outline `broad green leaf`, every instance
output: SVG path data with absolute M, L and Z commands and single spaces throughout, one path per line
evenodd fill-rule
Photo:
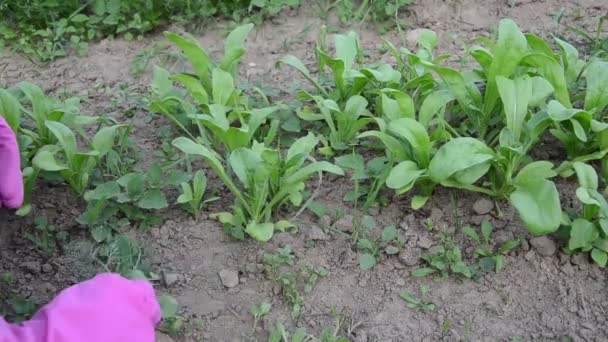
M 151 189 L 144 192 L 141 199 L 140 199 L 137 204 L 139 208 L 146 209 L 165 209 L 168 205 L 165 195 L 161 191 L 160 189 Z
M 443 145 L 437 152 L 429 164 L 429 176 L 437 183 L 447 180 L 458 172 L 466 170 L 482 164 L 488 164 L 491 160 L 495 158 L 494 152 L 482 142 L 473 138 L 465 137 L 463 138 L 456 138 Z
M 283 232 L 293 230 L 297 227 L 292 223 L 291 222 L 284 220 L 283 220 L 276 222 L 274 225 L 274 229 L 277 231 Z
M 359 53 L 359 43 L 358 38 L 356 33 L 352 31 L 345 35 L 341 34 L 336 34 L 334 37 L 334 41 L 337 59 L 342 60 L 344 64 L 344 68 L 347 70 L 352 69 L 355 61 Z
M 178 204 L 182 204 L 189 203 L 194 200 L 193 193 L 192 189 L 188 183 L 182 183 L 181 186 L 182 190 L 182 194 L 178 197 L 177 202 Z
M 414 185 L 416 181 L 425 171 L 418 168 L 417 164 L 411 161 L 403 161 L 395 166 L 390 172 L 388 177 L 386 181 L 386 184 L 389 188 L 397 190 L 399 194 L 403 193 L 409 190 Z
M 268 241 L 272 238 L 274 231 L 274 224 L 270 223 L 260 223 L 250 222 L 246 227 L 245 232 L 253 238 L 258 241 L 264 242 Z
M 109 152 L 112 148 L 114 144 L 114 137 L 116 130 L 126 125 L 113 125 L 115 126 L 103 127 L 95 134 L 92 140 L 91 145 L 92 149 L 99 152 L 99 157 L 103 156 Z
M 229 161 L 230 167 L 237 177 L 241 182 L 246 189 L 251 185 L 250 178 L 253 173 L 255 168 L 262 166 L 262 160 L 260 156 L 249 149 L 245 148 L 238 148 L 230 154 Z
M 212 71 L 212 92 L 215 103 L 225 106 L 228 104 L 235 90 L 234 81 L 232 76 L 227 72 L 217 68 Z
M 467 226 L 463 228 L 463 233 L 464 233 L 470 237 L 479 245 L 481 245 L 481 241 L 478 234 L 477 233 L 472 227 L 468 226 Z
M 222 61 L 222 69 L 229 72 L 231 75 L 236 76 L 236 66 L 238 61 L 245 53 L 244 44 L 247 37 L 254 25 L 250 23 L 238 27 L 231 32 L 226 39 L 224 45 L 224 57 Z
M 540 178 L 540 179 L 515 184 L 516 189 L 510 196 L 510 200 L 513 206 L 517 209 L 522 220 L 530 232 L 534 235 L 541 235 L 551 233 L 558 229 L 561 221 L 561 208 L 559 195 L 554 183 L 548 180 Z
M 367 253 L 363 253 L 360 257 L 360 266 L 361 270 L 366 271 L 372 268 L 376 263 L 376 259 L 373 254 Z
M 555 98 L 568 109 L 572 107 L 570 100 L 567 84 L 562 66 L 553 58 L 542 54 L 533 53 L 525 56 L 522 61 L 523 64 L 528 65 L 535 68 L 537 72 L 551 83 L 555 91 Z
M 119 195 L 122 192 L 118 183 L 114 181 L 104 183 L 100 184 L 92 191 L 87 191 L 84 196 L 85 200 L 88 202 L 92 200 L 100 200 L 113 198 Z
M 565 107 L 563 104 L 555 100 L 551 100 L 548 104 L 547 109 L 547 113 L 551 119 L 558 122 L 568 120 L 572 118 L 576 114 L 579 112 L 578 110 Z
M 493 51 L 494 57 L 488 71 L 487 80 L 487 86 L 485 94 L 484 107 L 483 112 L 489 115 L 494 109 L 499 96 L 496 81 L 498 76 L 511 77 L 516 70 L 519 64 L 526 52 L 528 45 L 526 38 L 517 25 L 511 19 L 504 19 L 500 21 L 498 32 L 498 39 Z
M 192 96 L 198 103 L 200 105 L 209 105 L 209 98 L 208 94 L 200 80 L 188 74 L 178 74 L 171 77 L 171 79 L 176 81 L 188 90 Z
M 584 163 L 578 162 L 573 163 L 573 168 L 575 169 L 580 186 L 584 188 L 589 189 L 598 190 L 598 177 L 595 171 L 591 166 Z
M 530 181 L 534 181 L 538 179 L 546 179 L 554 177 L 557 175 L 553 168 L 553 163 L 546 161 L 537 161 L 529 164 L 522 168 L 514 179 L 514 183 L 526 183 Z
M 539 76 L 534 76 L 536 77 L 531 77 L 532 87 L 532 91 L 530 95 L 529 102 L 529 107 L 538 107 L 544 104 L 546 100 L 549 96 L 553 94 L 554 89 L 550 82 L 544 78 Z
M 41 88 L 29 82 L 21 82 L 17 84 L 17 85 L 30 101 L 32 106 L 32 111 L 31 115 L 30 115 L 35 122 L 38 128 L 41 132 L 45 132 L 45 123 L 47 111 L 46 99 Z
M 451 93 L 459 102 L 465 111 L 468 110 L 471 102 L 463 74 L 457 70 L 438 66 L 431 63 L 425 62 L 421 62 L 421 64 L 430 69 L 436 72 L 446 84 L 447 87 Z
M 357 138 L 359 139 L 367 137 L 373 137 L 379 139 L 385 146 L 388 153 L 389 157 L 397 161 L 403 161 L 409 159 L 408 155 L 403 147 L 401 142 L 392 136 L 384 132 L 376 131 L 367 131 L 360 134 Z
M 595 248 L 594 247 L 591 253 L 591 256 L 595 263 L 602 267 L 606 267 L 606 265 L 608 261 L 608 253 L 599 249 Z
M 20 114 L 22 107 L 18 100 L 14 96 L 4 89 L 0 89 L 0 116 L 4 117 L 9 127 L 15 132 L 17 132 L 20 126 Z
M 54 154 L 49 151 L 42 150 L 33 158 L 32 163 L 33 165 L 38 168 L 45 171 L 55 171 L 68 170 L 69 167 L 62 163 L 56 160 Z
M 454 100 L 454 96 L 449 92 L 444 90 L 440 90 L 432 93 L 425 98 L 421 106 L 419 113 L 419 120 L 420 124 L 427 128 L 431 122 L 434 117 L 450 102 Z
M 506 119 L 506 125 L 513 135 L 515 140 L 519 141 L 524 128 L 524 124 L 528 111 L 528 106 L 532 89 L 532 83 L 529 77 L 525 75 L 513 80 L 497 75 L 496 80 L 499 94 L 503 103 L 504 111 Z
M 593 112 L 597 115 L 603 111 L 608 104 L 608 62 L 604 61 L 593 61 L 588 67 L 586 71 L 586 76 L 587 86 L 585 98 L 585 110 Z
M 178 306 L 177 302 L 174 297 L 167 295 L 162 295 L 158 298 L 158 302 L 160 306 L 162 318 L 166 319 L 175 317 L 177 313 Z
M 429 164 L 430 152 L 430 139 L 426 130 L 423 126 L 414 119 L 406 118 L 402 118 L 389 123 L 388 130 L 392 133 L 406 140 L 411 145 L 414 155 L 420 166 L 425 167 Z
M 52 132 L 57 139 L 61 148 L 63 148 L 66 157 L 70 163 L 71 163 L 76 153 L 78 152 L 77 147 L 76 139 L 74 134 L 68 127 L 63 124 L 59 122 L 53 121 L 46 121 L 45 124 L 48 129 Z
M 429 196 L 414 195 L 412 199 L 411 204 L 412 209 L 417 210 L 421 208 L 427 203 L 430 198 Z
M 382 237 L 381 237 L 383 242 L 389 242 L 393 240 L 397 235 L 397 231 L 395 226 L 387 226 L 389 227 L 385 227 L 382 233 Z
M 277 64 L 281 63 L 286 64 L 294 68 L 302 74 L 314 87 L 326 97 L 329 95 L 322 86 L 313 78 L 308 69 L 298 58 L 292 55 L 287 55 L 278 60 Z
M 328 162 L 324 161 L 312 163 L 300 169 L 291 175 L 285 180 L 286 184 L 296 184 L 301 182 L 305 180 L 310 177 L 310 176 L 319 172 L 326 172 L 333 173 L 339 175 L 344 175 L 344 171 L 339 167 Z
M 210 71 L 211 63 L 210 58 L 204 50 L 195 39 L 191 37 L 185 38 L 171 32 L 165 32 L 165 37 L 175 43 L 183 52 L 196 72 L 208 93 L 211 89 Z
M 572 222 L 570 233 L 570 238 L 568 242 L 568 249 L 573 250 L 581 249 L 586 250 L 590 248 L 595 240 L 599 237 L 598 233 L 593 224 L 593 223 L 583 219 L 577 219 Z

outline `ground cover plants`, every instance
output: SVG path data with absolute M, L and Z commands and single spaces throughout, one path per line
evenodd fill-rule
M 255 24 L 234 20 L 220 50 L 202 44 L 193 34 L 164 31 L 162 49 L 183 67 L 179 71 L 162 58 L 139 57 L 155 63 L 144 93 L 117 98 L 111 114 L 84 115 L 86 102 L 81 96 L 50 95 L 34 84 L 26 81 L 0 90 L 0 112 L 18 136 L 26 189 L 26 204 L 16 212 L 36 228 L 25 236 L 39 255 L 48 256 L 64 250 L 72 238 L 34 202 L 36 192 L 47 187 L 65 189 L 79 205 L 73 224 L 92 241 L 82 248 L 99 268 L 169 286 L 202 280 L 196 277 L 178 277 L 149 265 L 144 245 L 135 240 L 132 226 L 167 244 L 169 240 L 204 241 L 214 226 L 233 253 L 227 256 L 240 264 L 232 279 L 224 279 L 220 271 L 221 289 L 239 297 L 238 284 L 260 281 L 259 274 L 286 309 L 273 316 L 277 301 L 259 302 L 249 310 L 254 327 L 242 338 L 255 341 L 263 328 L 271 341 L 346 341 L 362 322 L 344 326 L 343 316 L 330 307 L 338 323 L 318 326 L 319 340 L 301 326 L 310 309 L 306 307 L 308 298 L 329 288 L 324 282 L 347 266 L 355 273 L 360 287 L 366 287 L 375 272 L 402 273 L 404 263 L 408 274 L 374 286 L 390 297 L 416 317 L 441 313 L 442 335 L 452 328 L 442 312 L 443 292 L 434 285 L 455 278 L 459 283 L 484 282 L 490 288 L 505 272 L 515 255 L 533 259 L 528 241 L 550 235 L 558 239 L 559 259 L 587 257 L 603 269 L 608 263 L 608 207 L 605 190 L 608 180 L 608 61 L 600 35 L 584 37 L 594 44 L 588 54 L 562 37 L 543 37 L 522 31 L 513 19 L 501 19 L 493 36 L 472 39 L 473 45 L 460 53 L 473 63 L 464 68 L 453 62 L 454 56 L 437 54 L 440 36 L 422 28 L 409 48 L 386 40 L 378 42 L 390 57 L 381 59 L 365 50 L 364 36 L 352 31 L 328 34 L 336 28 L 320 27 L 317 41 L 306 50 L 313 60 L 298 57 L 287 50 L 268 63 L 300 80 L 278 90 L 250 81 L 247 44 L 257 32 Z M 64 13 L 94 31 L 88 39 L 72 39 L 74 44 L 116 34 L 141 34 L 158 25 L 179 2 L 170 2 L 138 26 L 123 19 L 138 11 L 139 2 L 115 7 L 113 1 L 94 1 L 94 8 L 65 4 Z M 399 11 L 410 1 L 363 1 L 355 5 L 339 0 L 326 7 L 353 19 L 397 20 Z M 211 8 L 224 14 L 242 11 L 276 14 L 285 6 L 298 6 L 300 1 L 261 1 L 215 4 Z M 184 332 L 183 321 L 174 298 L 163 297 L 164 319 L 162 330 L 177 336 Z M 157 125 L 156 146 L 144 159 L 136 140 L 142 114 Z M 472 194 L 485 201 L 470 224 L 460 222 L 460 200 Z M 333 260 L 309 252 L 335 238 L 343 239 L 348 248 Z M 32 311 L 28 302 L 13 301 L 13 307 L 0 311 L 22 320 Z M 337 206 L 320 197 L 331 182 L 345 188 Z M 523 230 L 509 229 L 499 221 L 511 211 Z M 385 209 L 398 207 L 401 223 L 382 220 Z M 453 204 L 438 210 L 434 202 L 438 196 L 450 196 Z M 42 51 L 54 58 L 62 54 L 58 35 L 55 46 Z M 227 304 L 223 308 L 242 321 L 242 309 Z M 425 236 L 411 232 L 422 216 Z M 356 297 L 369 308 L 382 305 L 366 301 L 370 294 Z M 209 250 L 209 260 L 221 254 L 211 246 L 196 247 Z M 454 214 L 456 225 L 445 224 L 440 217 Z M 68 30 L 76 36 L 87 33 L 76 26 Z M 7 3 L 0 10 L 15 10 L 15 4 Z M 172 252 L 169 257 L 179 260 L 185 254 Z M 43 39 L 22 44 L 50 44 Z M 563 184 L 577 184 L 571 194 Z M 461 323 L 469 335 L 471 322 Z M 144 76 L 146 67 L 137 67 L 139 76 Z M 559 152 L 545 154 L 548 145 Z M 57 18 L 44 18 L 53 26 Z M 171 219 L 184 216 L 176 225 Z M 176 227 L 168 233 L 164 225 Z

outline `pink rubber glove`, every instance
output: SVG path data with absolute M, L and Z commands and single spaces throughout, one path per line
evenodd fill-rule
M 120 342 L 124 341 L 151 342 L 155 341 L 155 326 L 160 320 L 160 307 L 156 299 L 153 287 L 145 280 L 128 280 L 116 274 L 99 274 L 93 279 L 75 285 L 62 291 L 53 301 L 37 312 L 31 320 L 18 325 L 10 325 L 0 318 L 0 342 Z
M 0 207 L 15 208 L 21 207 L 24 195 L 23 180 L 21 173 L 20 156 L 15 134 L 8 125 L 3 117 L 0 115 Z

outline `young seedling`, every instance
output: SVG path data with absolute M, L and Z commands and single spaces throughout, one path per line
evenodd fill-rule
M 435 310 L 436 306 L 435 304 L 427 300 L 427 295 L 430 291 L 430 286 L 427 284 L 425 284 L 420 287 L 421 294 L 421 298 L 418 298 L 412 294 L 406 291 L 400 291 L 400 297 L 408 303 L 407 306 L 413 309 L 424 312 L 431 312 Z
M 386 255 L 396 255 L 404 246 L 404 242 L 401 238 L 397 236 L 397 229 L 393 226 L 384 227 L 381 238 L 377 241 L 373 241 L 368 239 L 361 239 L 357 241 L 357 248 L 364 252 L 360 255 L 360 266 L 361 270 L 366 271 L 375 266 L 383 251 Z
M 198 218 L 200 212 L 205 204 L 215 201 L 220 197 L 212 197 L 204 200 L 204 198 L 207 187 L 207 180 L 204 171 L 200 170 L 195 173 L 191 184 L 187 182 L 181 183 L 182 194 L 178 197 L 177 202 L 179 204 L 186 205 L 195 218 Z
M 462 259 L 462 255 L 460 247 L 455 244 L 451 239 L 442 233 L 439 235 L 443 243 L 443 244 L 435 247 L 435 253 L 423 256 L 422 259 L 427 263 L 429 267 L 419 269 L 413 272 L 411 276 L 422 277 L 434 274 L 440 278 L 444 278 L 451 274 L 457 274 L 467 278 L 473 277 L 472 267 L 466 264 Z
M 519 240 L 511 240 L 507 241 L 495 251 L 493 251 L 491 236 L 493 229 L 492 225 L 488 220 L 484 220 L 481 226 L 481 230 L 483 241 L 480 238 L 476 231 L 469 226 L 463 228 L 463 232 L 473 239 L 479 247 L 475 251 L 475 257 L 483 257 L 479 262 L 479 266 L 484 273 L 495 271 L 497 273 L 501 271 L 503 267 L 503 255 L 519 245 Z
M 252 306 L 249 311 L 254 318 L 254 321 L 251 333 L 252 336 L 255 333 L 259 320 L 269 314 L 271 310 L 271 304 L 267 303 L 260 303 L 262 304 Z

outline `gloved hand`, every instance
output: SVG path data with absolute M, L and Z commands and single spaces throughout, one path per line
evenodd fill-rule
M 23 180 L 21 173 L 20 156 L 15 134 L 1 115 L 0 117 L 0 208 L 4 207 L 11 208 L 19 208 L 22 204 L 24 195 Z
M 116 274 L 101 274 L 90 280 L 80 283 L 62 291 L 53 301 L 37 312 L 31 320 L 18 325 L 10 325 L 0 318 L 0 342 L 121 342 L 125 341 L 150 342 L 155 342 L 155 327 L 161 318 L 160 308 L 151 284 L 144 280 L 128 280 Z

